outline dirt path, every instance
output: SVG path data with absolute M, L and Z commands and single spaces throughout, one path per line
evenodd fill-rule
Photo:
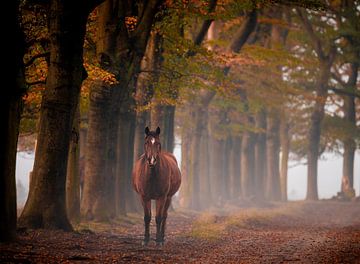
M 201 213 L 187 212 L 170 212 L 168 223 L 167 238 L 165 246 L 161 248 L 155 246 L 155 242 L 144 248 L 141 244 L 143 230 L 142 217 L 138 216 L 128 217 L 110 225 L 90 223 L 79 226 L 77 233 L 67 233 L 56 231 L 31 231 L 20 233 L 18 242 L 6 245 L 0 245 L 0 263 L 7 263 L 170 263 L 360 263 L 360 204 L 335 202 L 298 203 L 278 204 L 256 209 L 250 208 L 227 207 L 221 210 L 218 209 Z M 151 232 L 154 236 L 155 226 L 151 225 Z

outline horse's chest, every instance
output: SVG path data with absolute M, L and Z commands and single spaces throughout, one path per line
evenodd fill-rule
M 150 199 L 154 199 L 162 197 L 167 194 L 169 187 L 168 189 L 169 184 L 167 179 L 161 179 L 160 177 L 152 176 L 154 177 L 150 177 L 144 187 L 144 194 L 150 198 Z

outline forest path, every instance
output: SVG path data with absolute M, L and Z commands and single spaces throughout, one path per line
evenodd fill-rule
M 164 247 L 156 247 L 154 240 L 146 247 L 141 246 L 143 227 L 141 215 L 127 217 L 111 224 L 89 223 L 78 226 L 78 232 L 68 233 L 57 231 L 29 231 L 20 233 L 18 242 L 0 246 L 0 263 L 186 263 L 360 263 L 360 204 L 356 202 L 322 202 L 294 202 L 283 204 L 265 204 L 261 208 L 226 206 L 222 209 L 215 209 L 200 213 L 179 211 L 169 212 L 166 242 Z M 152 238 L 155 234 L 155 226 L 152 220 L 151 231 Z

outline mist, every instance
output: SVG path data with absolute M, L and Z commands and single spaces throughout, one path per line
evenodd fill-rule
M 319 199 L 328 199 L 336 195 L 341 189 L 342 167 L 342 158 L 339 156 L 332 153 L 325 153 L 319 161 L 319 180 L 318 184 L 319 188 Z M 16 179 L 17 183 L 23 186 L 23 189 L 17 189 L 17 199 L 18 207 L 22 207 L 26 200 L 29 188 L 29 174 L 33 168 L 34 156 L 34 152 L 18 152 L 17 156 Z M 297 165 L 293 167 L 290 161 L 287 190 L 288 190 L 288 199 L 291 201 L 298 201 L 306 199 L 306 192 L 307 176 L 306 178 L 307 168 L 305 165 Z M 354 186 L 357 196 L 359 195 L 360 181 L 360 154 L 358 150 L 356 153 L 354 165 Z M 178 143 L 173 151 L 181 168 L 181 148 Z

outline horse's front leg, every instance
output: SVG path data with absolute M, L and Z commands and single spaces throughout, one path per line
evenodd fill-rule
M 157 228 L 156 235 L 156 239 L 157 245 L 162 245 L 164 244 L 165 230 L 166 225 L 167 213 L 169 206 L 171 202 L 171 197 L 166 197 L 156 201 L 156 224 Z
M 165 202 L 165 198 L 161 198 L 157 200 L 156 201 L 156 219 L 155 217 L 156 223 L 156 244 L 159 245 L 163 245 L 164 241 L 164 236 L 163 238 L 161 230 L 163 218 L 163 213 Z
M 143 245 L 147 245 L 149 243 L 150 239 L 150 231 L 151 213 L 151 200 L 145 200 L 143 197 L 142 200 L 142 204 L 144 211 L 144 223 L 145 229 L 144 236 Z

